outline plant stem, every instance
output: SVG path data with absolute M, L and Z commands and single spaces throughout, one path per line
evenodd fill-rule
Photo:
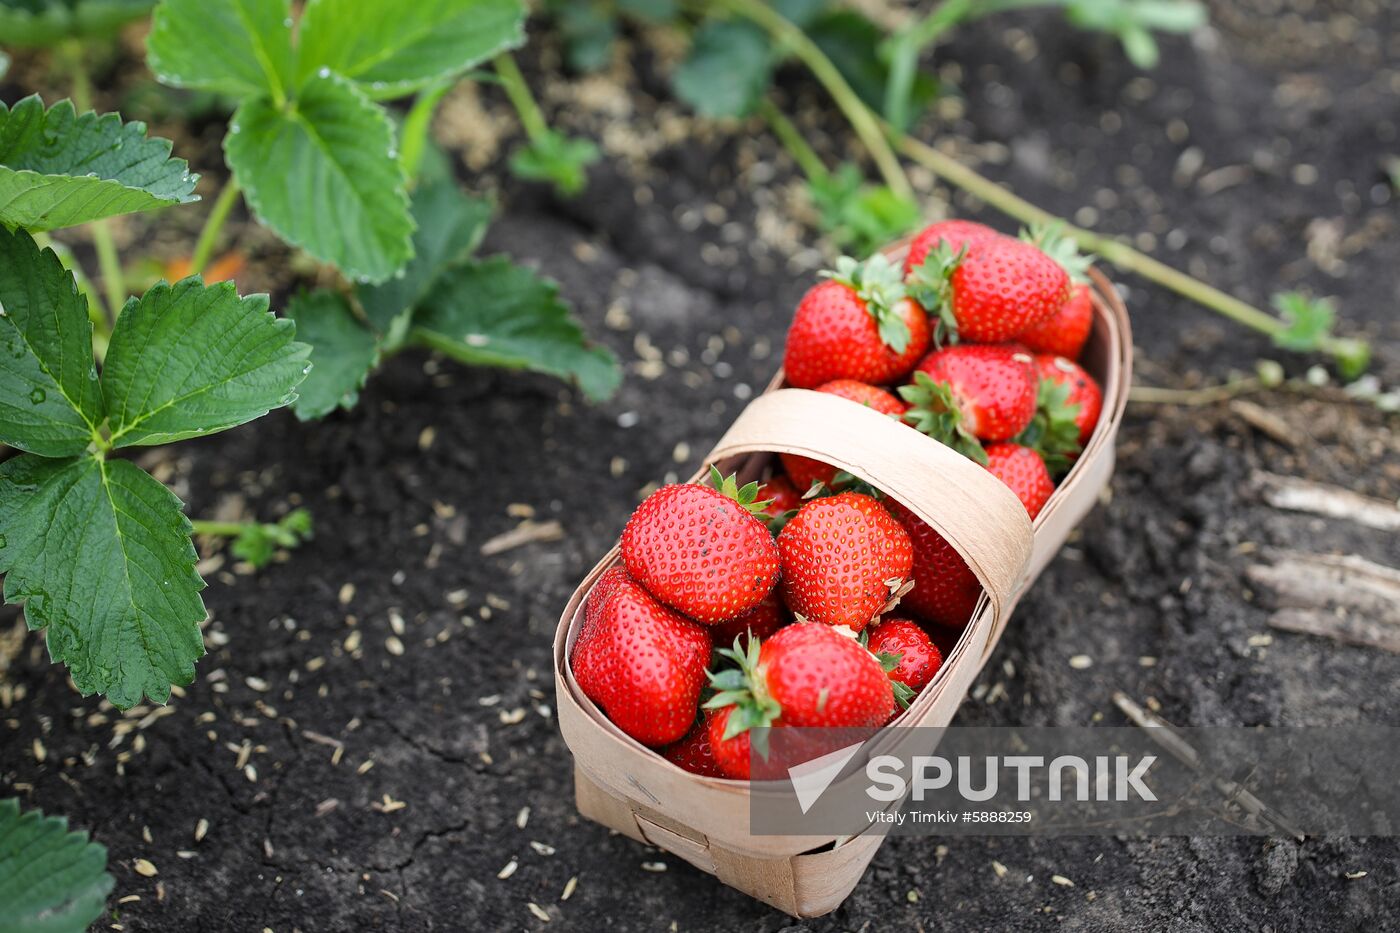
M 529 139 L 533 142 L 538 142 L 549 134 L 548 124 L 542 112 L 531 93 L 522 73 L 510 53 L 504 53 L 493 59 L 493 65 Z
M 810 181 L 819 181 L 828 177 L 829 173 L 820 157 L 789 118 L 770 100 L 766 98 L 760 102 L 759 109 L 784 147 L 793 158 Z
M 454 81 L 446 80 L 419 93 L 402 124 L 400 147 L 400 164 L 405 175 L 411 183 L 416 180 L 427 145 L 431 127 L 432 118 L 438 104 L 453 85 Z
M 759 0 L 718 0 L 717 4 L 757 24 L 790 50 L 813 74 L 836 103 L 870 154 L 886 183 L 896 195 L 910 201 L 915 201 L 914 192 L 895 153 L 876 119 L 828 57 L 800 28 Z
M 108 323 L 113 326 L 127 299 L 123 270 L 111 232 L 106 219 L 94 221 L 91 225 L 91 235 L 96 254 L 106 300 Z
M 190 263 L 189 275 L 201 275 L 212 255 L 220 232 L 240 194 L 240 189 L 235 177 L 229 175 L 212 207 L 198 238 Z
M 92 240 L 97 257 L 105 296 L 104 315 L 109 331 L 126 300 L 122 269 L 107 220 L 99 219 L 90 224 Z M 71 97 L 75 109 L 79 114 L 92 110 L 91 80 L 86 68 L 83 47 L 76 41 L 69 41 L 60 46 L 57 54 L 67 70 L 71 80 Z
M 1130 387 L 1128 399 L 1133 403 L 1193 406 L 1202 406 L 1226 400 L 1265 388 L 1263 381 L 1258 376 L 1250 376 L 1221 384 L 1194 389 L 1173 389 L 1135 385 Z
M 1288 328 L 1286 322 L 1142 253 L 1122 242 L 1066 223 L 1061 219 L 986 178 L 929 145 L 901 133 L 896 140 L 904 154 L 941 177 L 947 182 L 964 190 L 1004 213 L 1027 224 L 1059 223 L 1063 225 L 1063 233 L 1073 239 L 1083 250 L 1095 253 L 1114 265 L 1168 288 L 1243 325 L 1273 337 Z M 1328 336 L 1319 347 L 1332 354 L 1346 353 L 1355 342 Z
M 888 62 L 889 69 L 884 100 L 885 117 L 894 125 L 903 129 L 910 123 L 909 96 L 917 72 L 919 56 L 925 48 L 937 42 L 947 31 L 973 15 L 974 0 L 945 0 L 922 20 L 886 41 L 881 50 Z
M 192 534 L 205 536 L 236 537 L 249 528 L 257 527 L 262 523 L 254 522 L 220 521 L 191 519 Z

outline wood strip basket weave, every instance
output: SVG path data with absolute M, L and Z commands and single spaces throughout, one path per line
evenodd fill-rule
M 901 725 L 947 726 L 1003 631 L 1017 602 L 1098 499 L 1113 472 L 1115 439 L 1126 404 L 1132 364 L 1132 347 L 1127 310 L 1111 283 L 1093 269 L 1094 325 L 1080 363 L 1104 387 L 1103 413 L 1079 460 L 1032 524 L 1015 495 L 985 469 L 943 445 L 869 409 L 831 395 L 784 387 L 782 373 L 747 407 L 705 460 L 745 480 L 762 476 L 778 452 L 796 453 L 833 464 L 871 482 L 939 531 L 963 557 L 985 591 L 959 641 L 936 676 L 897 722 Z M 563 611 L 554 642 L 554 671 L 560 729 L 574 756 L 577 803 L 581 814 L 621 833 L 674 854 L 725 883 L 796 917 L 815 917 L 834 910 L 855 887 L 885 836 L 877 831 L 846 837 L 751 835 L 748 830 L 751 799 L 765 794 L 764 784 L 703 777 L 686 772 L 623 733 L 580 691 L 566 662 L 582 621 L 585 600 L 597 578 L 621 559 L 615 546 L 583 580 Z M 907 240 L 885 250 L 892 259 L 902 262 Z

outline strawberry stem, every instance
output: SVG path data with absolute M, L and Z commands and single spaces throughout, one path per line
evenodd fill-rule
M 900 268 L 879 252 L 862 262 L 848 256 L 838 257 L 835 270 L 823 270 L 819 275 L 846 286 L 854 291 L 876 323 L 881 342 L 896 353 L 903 353 L 913 335 L 900 313 L 899 304 L 908 297 Z
M 902 417 L 904 421 L 919 431 L 952 448 L 983 466 L 987 465 L 988 457 L 980 441 L 966 427 L 963 416 L 949 385 L 937 382 L 924 371 L 915 371 L 913 383 L 899 388 L 899 395 L 912 406 Z

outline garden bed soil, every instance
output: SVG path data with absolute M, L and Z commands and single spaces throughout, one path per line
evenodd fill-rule
M 300 503 L 315 513 L 316 537 L 284 561 L 252 574 L 210 549 L 208 645 L 195 682 L 161 710 L 146 706 L 126 716 L 75 694 L 12 609 L 4 617 L 0 791 L 67 817 L 108 847 L 116 883 L 110 921 L 127 930 L 545 929 L 587 930 L 1382 929 L 1400 913 L 1400 845 L 1391 839 L 1127 838 L 892 838 L 848 902 L 832 916 L 799 924 L 674 859 L 579 819 L 572 800 L 571 763 L 551 715 L 550 640 L 561 605 L 652 483 L 686 475 L 778 365 L 787 316 L 812 277 L 812 257 L 785 248 L 777 221 L 790 169 L 755 170 L 775 152 L 756 132 L 655 149 L 642 182 L 624 152 L 593 168 L 589 190 L 569 204 L 511 182 L 485 248 L 537 261 L 628 366 L 619 396 L 596 408 L 544 377 L 468 370 L 418 353 L 396 358 L 370 383 L 357 410 L 304 426 L 284 411 L 241 430 L 145 455 L 201 517 L 222 509 L 269 517 Z M 1381 376 L 1400 381 L 1395 201 L 1380 165 L 1396 150 L 1394 13 L 1334 38 L 1347 4 L 1321 5 L 1259 42 L 1248 4 L 1224 4 L 1209 42 L 1166 42 L 1162 67 L 1146 77 L 1128 68 L 1111 45 L 1043 17 L 1019 16 L 965 32 L 943 55 L 960 65 L 968 98 L 943 137 L 993 160 L 984 168 L 1039 203 L 1116 232 L 1152 231 L 1157 253 L 1252 301 L 1295 285 L 1340 296 L 1345 325 L 1375 339 Z M 1391 420 L 1336 393 L 1281 392 L 1255 397 L 1303 440 L 1291 447 L 1259 433 L 1227 406 L 1130 408 L 1111 491 L 1023 602 L 959 718 L 963 724 L 1121 724 L 1110 695 L 1120 689 L 1181 725 L 1400 723 L 1400 656 L 1271 630 L 1242 573 L 1268 547 L 1345 552 L 1400 566 L 1396 536 L 1269 508 L 1249 490 L 1255 469 L 1305 477 L 1393 500 L 1400 496 L 1400 451 Z M 1114 276 L 1128 287 L 1143 383 L 1182 386 L 1224 378 L 1270 352 L 1266 343 L 1144 282 Z M 561 523 L 563 535 L 487 557 L 479 549 L 529 516 Z M 958 198 L 954 209 L 1009 227 Z M 784 87 L 804 99 L 812 92 L 789 75 Z M 661 93 L 646 74 L 627 88 Z M 579 125 L 607 119 L 577 107 Z

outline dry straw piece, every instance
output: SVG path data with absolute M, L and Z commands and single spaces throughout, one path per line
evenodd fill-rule
M 1104 387 L 1103 415 L 1080 457 L 1033 524 L 1014 494 L 981 466 L 927 437 L 873 411 L 832 395 L 785 387 L 782 374 L 746 408 L 706 460 L 745 481 L 760 478 L 779 452 L 797 453 L 834 464 L 866 480 L 905 505 L 941 533 L 963 557 L 984 587 L 984 593 L 959 641 L 934 680 L 896 721 L 902 726 L 946 726 L 1001 635 L 1017 602 L 1095 503 L 1113 472 L 1115 439 L 1123 416 L 1131 374 L 1132 348 L 1127 311 L 1111 283 L 1093 269 L 1094 326 L 1080 363 Z M 750 801 L 770 793 L 763 784 L 704 777 L 686 772 L 623 733 L 580 691 L 566 663 L 581 624 L 586 596 L 600 575 L 619 561 L 616 547 L 587 576 L 564 609 L 553 648 L 560 732 L 574 755 L 577 803 L 581 814 L 634 839 L 661 848 L 758 899 L 797 917 L 815 917 L 835 910 L 857 884 L 885 836 L 875 831 L 851 836 L 756 836 L 749 833 Z M 885 251 L 893 259 L 901 261 L 906 242 Z

